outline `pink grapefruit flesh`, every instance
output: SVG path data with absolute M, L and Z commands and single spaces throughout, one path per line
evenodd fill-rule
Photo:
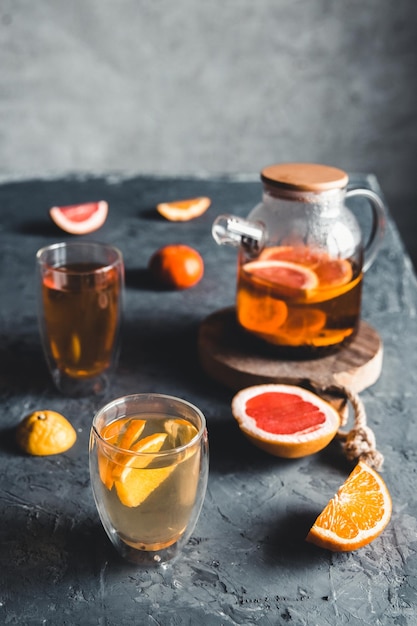
M 307 291 L 317 288 L 318 284 L 318 280 L 317 276 L 313 270 L 291 262 L 276 260 L 267 260 L 265 261 L 255 261 L 245 264 L 242 269 L 256 279 L 267 281 L 273 285 L 278 291 L 284 295 L 293 296 L 301 295 Z
M 64 206 L 60 207 L 56 205 L 49 210 L 50 217 L 57 226 L 66 232 L 72 234 L 86 234 L 94 231 L 100 228 L 106 220 L 108 213 L 108 203 L 104 201 L 98 201 L 81 204 Z

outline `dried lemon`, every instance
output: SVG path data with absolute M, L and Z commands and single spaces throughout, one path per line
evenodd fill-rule
M 57 454 L 64 452 L 73 446 L 77 437 L 76 432 L 68 420 L 62 415 L 54 411 L 46 410 L 44 411 L 36 411 L 24 418 L 22 422 L 18 425 L 16 433 L 16 440 L 19 447 L 29 454 L 34 455 L 41 456 Z

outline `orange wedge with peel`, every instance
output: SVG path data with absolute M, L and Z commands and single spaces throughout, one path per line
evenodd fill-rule
M 130 419 L 128 423 L 121 432 L 117 443 L 118 447 L 122 450 L 130 450 L 135 442 L 139 439 L 144 429 L 146 424 L 146 420 L 140 419 Z
M 339 489 L 337 493 L 328 503 L 313 525 L 308 534 L 306 540 L 320 547 L 335 551 L 349 551 L 358 549 L 368 544 L 380 535 L 390 521 L 392 510 L 392 503 L 390 494 L 384 481 L 378 473 L 364 462 L 360 460 L 345 482 Z
M 143 503 L 171 474 L 176 468 L 175 464 L 163 467 L 147 468 L 154 458 L 152 454 L 160 451 L 168 435 L 167 433 L 156 433 L 138 442 L 132 451 L 138 452 L 149 455 L 148 457 L 137 456 L 133 455 L 125 462 L 119 476 L 115 481 L 115 485 L 118 496 L 122 504 L 128 507 L 136 507 Z
M 200 216 L 208 209 L 211 204 L 211 198 L 203 196 L 193 198 L 169 202 L 159 203 L 156 207 L 158 213 L 168 220 L 171 221 L 188 221 Z
M 123 459 L 123 450 L 130 450 L 134 443 L 138 440 L 146 425 L 146 421 L 140 419 L 122 418 L 108 424 L 101 430 L 101 436 L 106 442 L 120 448 L 120 452 L 99 447 L 97 451 L 99 474 L 101 480 L 107 489 L 111 490 L 114 483 L 114 473 L 118 463 Z
M 340 425 L 340 415 L 332 405 L 317 395 L 299 386 L 280 384 L 264 384 L 250 387 L 240 390 L 232 400 L 232 412 L 243 434 L 256 446 L 273 455 L 286 458 L 298 458 L 315 453 L 324 448 L 335 436 Z
M 118 439 L 123 428 L 129 419 L 130 418 L 126 418 L 118 419 L 111 422 L 104 426 L 100 433 L 101 436 L 105 441 L 113 444 L 117 442 L 117 438 Z

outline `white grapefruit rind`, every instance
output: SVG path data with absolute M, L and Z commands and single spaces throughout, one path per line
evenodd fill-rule
M 280 384 L 264 384 L 246 388 L 239 391 L 232 400 L 232 412 L 242 432 L 256 445 L 262 449 L 276 456 L 287 458 L 296 458 L 317 452 L 325 447 L 334 437 L 340 425 L 341 417 L 335 408 L 317 395 L 299 386 Z M 294 394 L 299 396 L 304 400 L 311 403 L 320 408 L 326 417 L 325 423 L 312 431 L 308 429 L 292 435 L 277 435 L 264 430 L 258 427 L 255 420 L 246 413 L 245 407 L 247 400 L 262 393 L 274 391 L 280 393 Z
M 304 284 L 300 287 L 294 287 L 290 284 L 284 283 L 276 283 L 272 281 L 267 282 L 271 282 L 278 287 L 285 289 L 289 289 L 293 291 L 309 291 L 317 288 L 319 283 L 316 273 L 311 269 L 289 261 L 273 260 L 266 260 L 262 261 L 251 261 L 243 266 L 244 271 L 254 275 L 258 280 L 269 280 L 262 276 L 257 276 L 256 269 L 260 269 L 263 267 L 277 267 L 286 268 L 303 275 L 305 279 Z
M 87 234 L 99 229 L 103 225 L 107 218 L 108 212 L 108 203 L 105 201 L 100 201 L 96 203 L 85 203 L 88 204 L 97 204 L 97 209 L 95 213 L 85 221 L 79 222 L 74 222 L 66 218 L 63 211 L 64 207 L 53 206 L 49 211 L 51 218 L 57 226 L 66 232 L 72 234 Z
M 384 495 L 384 501 L 386 505 L 382 516 L 378 523 L 373 526 L 368 530 L 358 530 L 355 540 L 342 538 L 330 530 L 313 525 L 308 534 L 306 540 L 319 546 L 334 551 L 351 551 L 367 545 L 381 534 L 388 524 L 391 518 L 392 512 L 392 502 L 390 494 L 385 483 L 379 474 L 372 468 L 362 461 L 359 461 L 353 472 L 358 465 L 364 471 L 370 473 L 378 484 L 381 491 Z M 344 485 L 349 481 L 350 475 L 332 499 L 329 502 L 323 510 L 333 501 L 343 499 L 343 491 Z

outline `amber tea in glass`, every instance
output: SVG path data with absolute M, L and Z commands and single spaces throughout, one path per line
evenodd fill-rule
M 39 251 L 37 256 L 40 275 L 40 324 L 45 353 L 55 382 L 60 389 L 72 395 L 103 391 L 107 383 L 107 377 L 114 364 L 117 354 L 123 284 L 123 262 L 120 252 L 111 246 L 80 242 L 54 245 Z
M 175 556 L 188 539 L 195 525 L 205 494 L 208 466 L 208 448 L 204 417 L 197 408 L 180 399 L 158 394 L 138 394 L 116 400 L 100 411 L 95 417 L 90 438 L 90 470 L 93 493 L 104 528 L 118 551 L 127 559 L 139 563 L 159 563 Z

